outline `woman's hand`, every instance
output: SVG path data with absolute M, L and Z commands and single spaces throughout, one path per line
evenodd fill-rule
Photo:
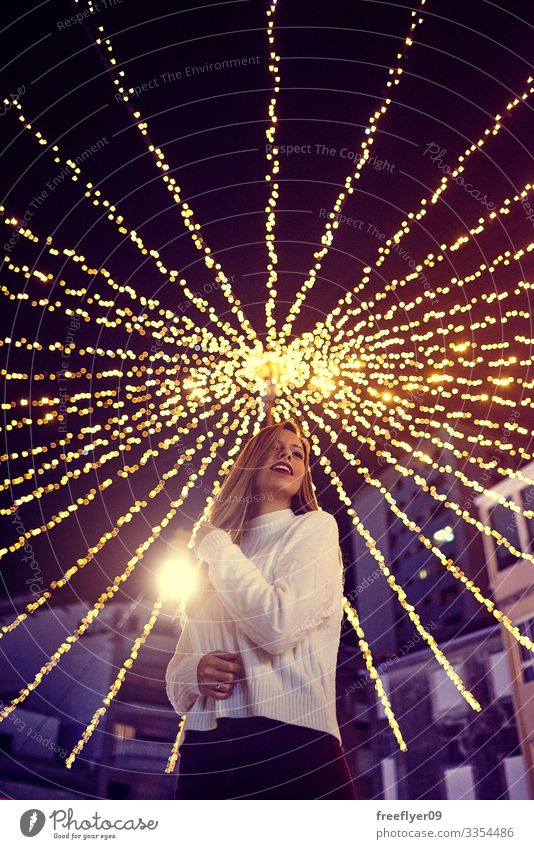
M 202 540 L 207 534 L 216 529 L 217 527 L 206 521 L 202 521 L 198 527 L 195 536 L 195 546 L 198 546 Z
M 220 700 L 228 698 L 232 693 L 235 681 L 244 679 L 244 670 L 240 656 L 238 652 L 226 652 L 217 650 L 204 655 L 197 666 L 197 678 L 200 692 L 204 695 Z

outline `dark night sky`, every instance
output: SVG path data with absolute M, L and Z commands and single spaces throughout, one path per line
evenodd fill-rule
M 149 122 L 151 138 L 161 146 L 208 242 L 221 262 L 257 331 L 263 329 L 265 280 L 265 132 L 270 83 L 266 60 L 265 3 L 245 0 L 187 8 L 184 3 L 109 1 L 84 23 L 65 23 L 81 6 L 62 2 L 10 6 L 5 12 L 0 41 L 3 60 L 2 98 L 23 86 L 22 109 L 50 141 L 58 140 L 63 152 L 75 157 L 104 138 L 105 142 L 84 164 L 84 175 L 116 204 L 130 226 L 198 291 L 211 280 L 181 224 L 181 218 L 123 104 L 115 101 L 115 88 L 89 38 L 103 22 L 130 84 L 146 88 L 132 102 Z M 484 0 L 470 2 L 430 1 L 391 108 L 375 136 L 373 166 L 368 166 L 344 212 L 363 224 L 340 227 L 320 280 L 302 312 L 295 331 L 309 329 L 357 279 L 363 266 L 375 258 L 381 232 L 389 234 L 436 184 L 442 174 L 424 151 L 431 142 L 444 149 L 443 161 L 451 163 L 524 87 L 532 68 L 532 4 L 507 1 L 505 11 Z M 282 90 L 277 103 L 278 144 L 309 146 L 310 152 L 281 156 L 281 194 L 277 213 L 280 289 L 278 319 L 280 323 L 307 273 L 324 224 L 320 210 L 330 208 L 352 164 L 341 152 L 358 148 L 363 126 L 384 92 L 385 75 L 408 29 L 410 3 L 361 2 L 296 3 L 279 0 L 275 46 L 281 57 Z M 105 265 L 118 279 L 176 309 L 184 298 L 103 218 L 102 210 L 81 199 L 81 185 L 66 178 L 51 192 L 47 186 L 62 170 L 21 126 L 12 108 L 0 118 L 2 161 L 2 202 L 10 214 L 20 217 L 32 209 L 30 228 L 84 254 L 93 266 Z M 532 178 L 532 106 L 525 105 L 469 167 L 472 183 L 496 203 Z M 418 259 L 472 224 L 485 211 L 459 187 L 455 187 L 405 242 L 410 255 Z M 95 504 L 66 531 L 56 529 L 49 541 L 36 539 L 34 547 L 45 574 L 51 579 L 83 552 L 102 532 L 102 504 Z M 441 280 L 470 268 L 501 250 L 524 244 L 531 232 L 520 210 L 472 250 L 465 265 L 441 267 Z M 26 308 L 18 312 L 3 298 L 6 335 L 51 341 L 65 337 L 65 317 Z M 61 276 L 75 286 L 89 281 L 74 264 L 57 262 L 20 239 L 10 258 Z M 113 544 L 101 562 L 100 590 L 144 537 L 142 529 Z M 124 331 L 105 332 L 92 324 L 82 330 L 84 343 L 142 350 Z M 156 481 L 158 468 L 152 467 L 104 506 L 113 515 Z M 61 355 L 26 355 L 11 349 L 9 369 L 57 370 Z M 27 527 L 40 522 L 66 503 L 54 493 L 20 512 Z M 18 555 L 6 559 L 5 581 L 11 593 L 23 587 Z M 517 269 L 502 270 L 493 282 L 497 291 L 518 279 Z M 406 260 L 396 257 L 385 265 L 388 278 L 406 274 Z M 183 523 L 186 527 L 202 508 L 199 496 L 187 503 Z M 28 444 L 27 430 L 9 434 L 8 451 Z M 96 584 L 79 575 L 78 591 L 93 598 Z M 239 59 L 238 67 L 210 71 L 210 63 Z M 5 271 L 5 281 L 15 290 L 21 278 Z M 323 480 L 319 494 L 325 508 L 330 504 Z M 213 303 L 223 314 L 225 299 L 214 294 Z M 146 567 L 156 566 L 156 553 L 145 558 Z M 42 293 L 42 284 L 31 283 L 29 291 Z M 34 445 L 46 441 L 33 430 Z M 12 231 L 3 225 L 3 245 Z M 15 534 L 5 519 L 9 542 Z M 18 384 L 6 397 L 17 398 Z

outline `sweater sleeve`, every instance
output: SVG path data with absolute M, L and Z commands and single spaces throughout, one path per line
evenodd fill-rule
M 187 622 L 183 628 L 173 657 L 167 667 L 165 676 L 167 696 L 173 707 L 180 716 L 186 713 L 193 705 L 197 698 L 201 695 L 197 678 L 197 668 L 202 655 L 193 653 Z
M 204 537 L 197 548 L 197 555 L 209 563 L 209 578 L 222 603 L 241 628 L 257 646 L 272 654 L 280 654 L 297 644 L 312 630 L 341 607 L 342 591 L 342 575 L 339 557 L 339 533 L 336 520 L 332 515 L 323 511 L 311 511 L 301 517 L 275 564 L 273 583 L 268 583 L 254 563 L 245 556 L 226 531 L 214 529 Z

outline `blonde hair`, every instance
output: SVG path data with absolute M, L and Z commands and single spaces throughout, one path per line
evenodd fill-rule
M 203 517 L 207 521 L 229 533 L 234 543 L 239 544 L 244 531 L 244 524 L 249 516 L 251 506 L 254 500 L 261 500 L 264 496 L 254 492 L 254 479 L 258 470 L 267 459 L 282 429 L 286 429 L 294 432 L 303 444 L 305 472 L 299 490 L 292 498 L 290 503 L 293 513 L 297 514 L 320 509 L 314 492 L 310 467 L 310 446 L 308 440 L 302 435 L 296 420 L 288 419 L 281 423 L 264 427 L 244 445 L 221 487 Z

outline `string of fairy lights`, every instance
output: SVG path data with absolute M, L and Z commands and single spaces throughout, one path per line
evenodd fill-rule
M 147 119 L 143 119 L 139 109 L 134 110 L 129 102 L 131 97 L 135 94 L 135 87 L 127 86 L 125 69 L 118 66 L 111 38 L 105 36 L 104 25 L 98 25 L 99 34 L 95 41 L 100 56 L 106 68 L 110 71 L 112 79 L 122 102 L 126 105 L 135 125 L 143 138 L 167 189 L 172 196 L 174 203 L 179 207 L 183 222 L 190 235 L 196 249 L 201 252 L 205 266 L 209 270 L 215 272 L 214 281 L 230 305 L 230 310 L 237 318 L 238 326 L 244 328 L 249 339 L 256 339 L 256 333 L 240 307 L 240 300 L 235 298 L 232 287 L 219 262 L 213 258 L 211 249 L 203 236 L 201 225 L 195 220 L 194 211 L 188 203 L 182 199 L 182 190 L 174 177 L 168 173 L 170 168 L 162 149 L 151 141 Z M 91 185 L 86 186 L 89 195 L 99 199 L 100 191 Z M 136 233 L 131 231 L 129 236 L 134 239 L 139 238 Z M 160 266 L 158 252 L 150 252 L 156 258 Z M 177 276 L 178 272 L 169 272 L 170 276 Z M 166 274 L 167 270 L 162 266 L 162 273 Z
M 414 42 L 415 31 L 423 22 L 420 12 L 426 3 L 426 0 L 419 0 L 418 10 L 410 10 L 411 21 L 409 30 L 404 40 L 404 49 L 396 53 L 396 63 L 388 69 L 388 77 L 386 81 L 386 93 L 380 105 L 368 119 L 358 153 L 354 172 L 346 177 L 343 190 L 339 193 L 329 214 L 321 240 L 322 247 L 314 253 L 315 264 L 308 272 L 307 276 L 290 308 L 278 340 L 279 350 L 282 349 L 292 329 L 295 320 L 299 314 L 308 294 L 313 288 L 326 257 L 333 242 L 335 231 L 339 226 L 339 218 L 347 198 L 355 192 L 354 184 L 360 179 L 362 172 L 369 160 L 375 134 L 381 121 L 387 112 L 392 100 L 389 96 L 393 87 L 399 85 L 408 51 Z
M 534 459 L 527 447 L 534 432 L 519 416 L 533 405 L 531 312 L 523 307 L 534 284 L 523 277 L 521 265 L 534 248 L 533 240 L 496 254 L 462 274 L 448 275 L 448 262 L 509 215 L 517 214 L 534 188 L 531 180 L 500 201 L 496 208 L 416 263 L 412 272 L 397 280 L 381 269 L 400 243 L 432 210 L 485 145 L 490 144 L 534 91 L 533 77 L 456 160 L 454 166 L 381 245 L 373 262 L 323 319 L 297 337 L 292 334 L 294 324 L 332 246 L 342 210 L 368 162 L 377 127 L 386 116 L 423 18 L 424 0 L 410 13 L 409 30 L 386 76 L 385 93 L 365 125 L 355 165 L 330 210 L 313 263 L 278 334 L 274 314 L 277 294 L 276 209 L 280 191 L 277 115 L 281 58 L 275 47 L 276 0 L 269 0 L 266 10 L 268 63 L 271 85 L 267 114 L 265 241 L 267 268 L 264 343 L 248 320 L 219 261 L 215 259 L 164 151 L 150 139 L 148 123 L 130 102 L 134 91 L 102 25 L 98 27 L 97 49 L 206 268 L 229 305 L 228 320 L 127 223 L 123 214 L 73 159 L 26 117 L 17 98 L 5 102 L 32 138 L 79 184 L 84 201 L 159 274 L 188 300 L 190 311 L 179 314 L 156 298 L 148 298 L 76 250 L 25 226 L 13 211 L 0 206 L 2 223 L 28 250 L 34 245 L 40 252 L 37 264 L 5 256 L 0 294 L 18 310 L 58 317 L 98 333 L 98 343 L 88 345 L 80 336 L 67 340 L 7 336 L 0 343 L 7 350 L 32 355 L 32 370 L 15 362 L 1 371 L 7 387 L 18 388 L 17 399 L 2 402 L 4 432 L 35 435 L 25 448 L 5 451 L 0 460 L 8 470 L 0 488 L 10 499 L 0 512 L 12 516 L 37 501 L 43 521 L 0 547 L 0 560 L 20 551 L 35 537 L 68 527 L 86 506 L 112 499 L 124 481 L 131 487 L 132 503 L 95 531 L 87 550 L 16 616 L 0 627 L 0 639 L 8 636 L 94 561 L 126 529 L 134 553 L 68 636 L 0 714 L 0 722 L 16 710 L 84 635 L 178 514 L 200 479 L 212 475 L 207 511 L 245 441 L 267 423 L 266 393 L 277 390 L 269 414 L 276 423 L 294 415 L 309 438 L 317 467 L 371 553 L 401 607 L 463 698 L 475 712 L 482 709 L 426 628 L 375 539 L 352 504 L 348 485 L 358 481 L 377 490 L 393 517 L 526 649 L 534 652 L 534 644 L 427 535 L 394 498 L 363 456 L 376 457 L 451 514 L 451 521 L 465 522 L 518 558 L 534 564 L 534 555 L 476 517 L 449 488 L 442 492 L 432 476 L 436 472 L 470 495 L 482 494 L 505 509 L 533 520 L 534 512 L 482 483 L 485 473 L 534 485 L 519 465 Z M 65 762 L 70 769 L 105 715 L 157 623 L 169 593 L 163 591 L 151 603 L 146 622 L 103 699 Z M 344 611 L 356 634 L 363 659 L 400 750 L 408 747 L 378 672 L 355 607 L 344 597 Z M 144 468 L 157 459 L 163 470 L 142 498 L 133 498 L 132 484 L 142 482 Z M 39 370 L 39 357 L 60 352 L 69 369 Z M 174 771 L 186 717 L 182 715 L 165 770 Z M 493 273 L 513 270 L 515 283 L 497 292 L 491 283 Z M 102 342 L 101 332 L 128 332 L 130 347 Z M 148 535 L 142 520 L 148 507 L 159 513 Z M 496 420 L 495 407 L 515 413 L 505 423 Z M 65 506 L 53 512 L 51 494 L 63 496 Z M 435 268 L 438 282 L 419 286 Z M 407 464 L 407 455 L 418 460 L 417 469 Z M 445 450 L 458 464 L 443 459 Z M 363 293 L 373 280 L 372 295 Z
M 465 161 L 471 156 L 480 152 L 491 136 L 496 137 L 502 129 L 504 119 L 510 117 L 519 105 L 525 103 L 534 90 L 534 77 L 529 76 L 525 88 L 519 97 L 507 103 L 504 117 L 499 112 L 495 115 L 493 123 L 487 127 L 477 141 L 468 146 L 458 158 L 450 174 L 442 176 L 430 199 L 421 198 L 419 210 L 409 212 L 398 231 L 385 240 L 385 244 L 378 247 L 378 257 L 374 264 L 375 269 L 379 268 L 393 250 L 393 246 L 397 247 L 403 238 L 411 232 L 411 222 L 420 221 L 427 215 L 430 208 L 441 198 L 457 177 L 465 171 Z M 387 297 L 388 293 L 393 292 L 400 286 L 419 278 L 425 264 L 432 268 L 432 263 L 443 261 L 443 255 L 436 259 L 430 253 L 422 263 L 416 266 L 413 273 L 400 282 L 394 279 L 385 285 L 383 291 L 378 293 L 368 302 L 361 304 L 361 310 L 371 310 L 376 302 Z M 324 326 L 334 315 L 339 315 L 343 307 L 351 303 L 355 294 L 359 295 L 371 279 L 372 266 L 367 266 L 363 268 L 364 275 L 360 282 L 350 290 L 339 300 L 337 305 L 319 326 Z M 479 218 L 477 227 L 472 228 L 468 234 L 461 234 L 449 248 L 451 252 L 468 242 L 471 235 L 479 235 L 485 227 L 485 219 Z M 509 214 L 511 199 L 507 198 L 502 201 L 499 211 L 492 210 L 487 217 L 488 221 L 496 220 L 498 216 Z M 514 202 L 524 200 L 532 187 L 531 183 L 527 183 L 523 190 L 514 197 Z M 348 315 L 360 314 L 357 307 L 355 312 L 349 309 Z M 439 249 L 447 251 L 447 246 L 443 244 Z
M 275 246 L 276 205 L 279 194 L 279 184 L 275 178 L 280 170 L 279 150 L 275 142 L 277 123 L 276 108 L 281 79 L 279 65 L 281 58 L 276 52 L 274 30 L 275 22 L 276 0 L 272 0 L 267 11 L 267 36 L 269 55 L 269 70 L 273 79 L 272 92 L 268 108 L 269 125 L 265 132 L 267 141 L 266 150 L 266 158 L 270 168 L 265 177 L 269 191 L 269 197 L 265 211 L 267 215 L 265 241 L 268 258 L 267 271 L 267 296 L 265 304 L 265 321 L 268 344 L 273 343 L 276 337 L 276 324 L 273 314 L 277 292 L 276 287 L 278 276 L 276 268 L 278 261 Z
M 70 768 L 75 759 L 91 736 L 110 703 L 117 693 L 122 685 L 127 668 L 130 668 L 137 655 L 139 649 L 149 635 L 156 621 L 165 599 L 164 593 L 163 596 L 158 597 L 149 619 L 143 630 L 143 634 L 135 641 L 130 654 L 119 671 L 104 700 L 101 707 L 97 709 L 81 737 L 66 760 L 66 765 Z M 237 415 L 227 429 L 226 436 L 215 441 L 210 448 L 210 456 L 209 461 L 202 464 L 198 472 L 198 477 L 202 477 L 206 472 L 210 463 L 215 459 L 219 450 L 225 443 L 228 435 L 235 431 L 241 420 Z M 193 480 L 190 479 L 184 487 L 180 498 L 172 502 L 173 515 L 185 499 L 188 491 L 194 484 L 197 474 Z M 250 419 L 249 414 L 244 414 L 241 426 L 237 431 L 236 443 L 241 444 L 244 433 L 248 430 Z M 227 423 L 229 416 L 228 412 L 224 412 L 215 427 L 219 429 Z M 251 406 L 252 402 L 250 398 L 245 404 L 245 409 Z M 238 413 L 240 407 L 236 405 L 233 410 L 234 414 Z M 163 523 L 169 515 L 168 513 L 161 524 L 163 528 Z M 175 766 L 173 762 L 171 769 Z

